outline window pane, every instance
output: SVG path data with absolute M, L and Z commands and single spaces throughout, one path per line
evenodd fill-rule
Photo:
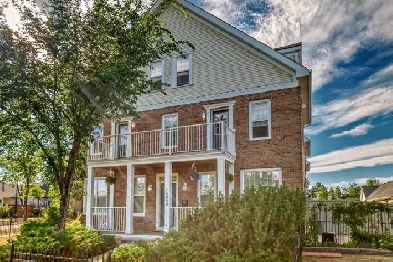
M 213 195 L 214 197 L 214 177 L 215 176 L 211 175 L 202 174 L 200 178 L 200 194 L 203 195 Z
M 134 213 L 144 213 L 144 196 L 134 196 Z
M 269 120 L 270 110 L 268 102 L 263 102 L 259 103 L 251 104 L 251 127 L 252 137 L 254 138 L 265 137 L 269 137 Z
M 134 179 L 135 183 L 134 181 L 134 195 L 143 195 L 144 197 L 145 191 L 145 178 L 143 177 L 139 177 Z
M 268 126 L 260 126 L 258 127 L 253 127 L 252 130 L 252 135 L 253 133 L 252 137 L 255 138 L 265 137 L 269 137 L 269 133 Z
M 181 72 L 177 74 L 177 86 L 181 86 L 184 85 L 189 84 L 189 71 L 183 71 L 185 72 Z
M 165 116 L 164 119 L 164 128 L 172 128 L 177 127 L 177 116 Z
M 188 58 L 184 58 L 178 57 L 177 60 L 177 72 L 181 72 L 188 71 L 189 69 L 189 60 Z
M 255 172 L 251 172 L 243 173 L 244 188 L 254 187 L 256 188 L 260 186 L 258 185 L 265 186 L 274 186 L 279 185 L 279 171 L 253 171 Z
M 149 77 L 153 78 L 160 77 L 161 79 L 162 73 L 162 62 L 160 61 L 152 64 L 151 65 L 151 76 Z
M 98 207 L 106 207 L 107 205 L 106 200 L 106 196 L 98 196 L 97 198 L 96 196 L 96 201 L 95 206 Z
M 201 206 L 205 206 L 209 204 L 209 203 L 214 201 L 214 195 L 201 195 L 200 198 L 200 204 Z

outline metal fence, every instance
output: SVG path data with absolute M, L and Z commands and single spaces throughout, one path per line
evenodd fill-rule
M 334 242 L 342 244 L 347 243 L 351 241 L 351 229 L 346 223 L 335 223 L 333 220 L 333 214 L 329 207 L 339 204 L 347 206 L 356 201 L 344 200 L 325 200 L 321 201 L 317 200 L 307 200 L 307 210 L 306 219 L 308 226 L 305 232 L 309 231 L 310 219 L 313 206 L 320 206 L 316 208 L 317 216 L 318 242 L 327 242 L 325 238 L 333 237 Z M 358 229 L 364 232 L 376 234 L 376 233 L 393 235 L 393 214 L 389 211 L 385 212 L 375 212 L 374 214 L 366 216 L 366 221 L 362 227 L 361 225 Z M 387 207 L 393 210 L 393 206 L 386 204 Z
M 0 219 L 0 236 L 8 236 L 12 235 L 17 234 L 20 232 L 20 226 L 24 223 L 23 218 L 15 218 L 17 219 L 12 218 L 8 218 L 6 219 Z

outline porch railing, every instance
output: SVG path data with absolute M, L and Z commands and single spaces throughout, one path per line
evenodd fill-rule
M 193 152 L 214 151 L 220 151 L 235 155 L 235 132 L 231 129 L 223 122 L 210 123 L 155 130 L 138 132 L 134 132 L 130 134 L 113 135 L 101 137 L 93 141 L 90 146 L 88 161 L 110 160 L 122 158 L 148 156 Z
M 126 214 L 126 207 L 93 207 L 92 210 L 91 224 L 93 229 L 99 231 L 125 232 Z
M 201 208 L 197 207 L 172 207 L 171 209 L 172 213 L 173 225 L 174 229 L 178 230 L 180 225 L 180 221 L 183 219 L 188 218 L 186 217 L 193 214 Z

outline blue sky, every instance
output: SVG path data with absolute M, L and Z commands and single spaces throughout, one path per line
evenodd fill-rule
M 299 42 L 303 42 L 303 64 L 313 70 L 313 113 L 312 125 L 306 128 L 306 134 L 312 141 L 311 171 L 308 175 L 311 185 L 318 181 L 330 186 L 345 186 L 354 181 L 361 185 L 369 178 L 376 178 L 383 182 L 393 179 L 393 3 L 389 0 L 349 0 L 343 1 L 321 0 L 192 0 L 192 2 L 270 46 L 277 47 Z M 13 20 L 16 13 L 7 9 L 8 19 Z

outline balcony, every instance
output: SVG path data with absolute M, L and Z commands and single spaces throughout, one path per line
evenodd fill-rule
M 88 154 L 88 161 L 94 161 L 111 160 L 127 158 L 178 154 L 180 153 L 203 152 L 219 151 L 230 155 L 235 156 L 235 132 L 231 129 L 223 122 L 210 123 L 155 130 L 138 132 L 134 132 L 130 134 L 123 134 L 100 137 L 91 143 Z

